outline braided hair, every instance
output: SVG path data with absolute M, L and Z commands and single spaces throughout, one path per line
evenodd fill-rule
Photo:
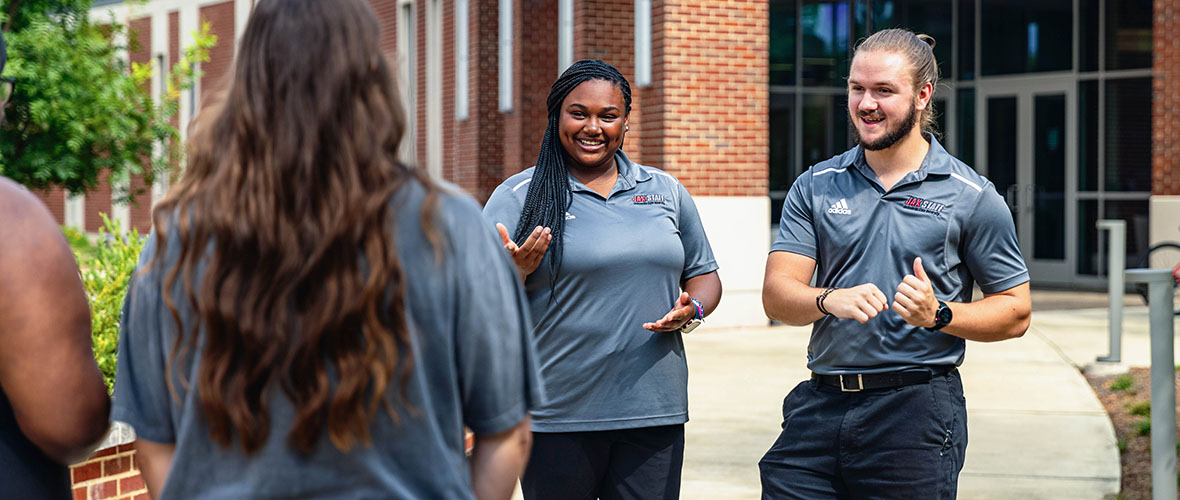
M 559 137 L 559 125 L 562 104 L 569 93 L 579 85 L 589 80 L 602 80 L 613 83 L 621 92 L 625 102 L 625 115 L 630 112 L 632 99 L 629 83 L 615 67 L 601 60 L 581 60 L 568 67 L 553 84 L 547 99 L 548 123 L 534 171 L 525 199 L 514 237 L 516 243 L 521 246 L 536 226 L 551 228 L 552 240 L 549 246 L 550 287 L 555 284 L 563 253 L 563 234 L 566 212 L 572 202 L 572 197 L 566 164 L 569 159 Z

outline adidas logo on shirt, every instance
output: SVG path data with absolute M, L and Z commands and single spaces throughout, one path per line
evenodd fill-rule
M 830 214 L 851 215 L 851 212 L 845 199 L 842 199 L 832 205 L 827 211 Z

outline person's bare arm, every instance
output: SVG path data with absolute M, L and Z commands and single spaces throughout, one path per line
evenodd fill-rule
M 492 435 L 476 435 L 474 446 L 470 459 L 472 488 L 476 498 L 480 500 L 506 500 L 511 498 L 518 478 L 523 474 L 532 446 L 531 420 L 527 417 L 516 426 L 506 431 Z
M 771 318 L 790 325 L 800 326 L 810 324 L 825 316 L 817 307 L 816 300 L 825 290 L 810 286 L 815 267 L 815 259 L 792 252 L 779 251 L 771 253 L 768 257 L 762 295 L 765 313 Z M 872 282 L 853 287 L 833 290 L 823 301 L 824 308 L 836 317 L 854 319 L 863 324 L 874 318 L 888 307 L 887 297 Z
M 945 302 L 952 312 L 952 322 L 939 331 L 972 341 L 991 342 L 1020 337 L 1025 333 L 1030 323 L 1031 303 L 1028 282 L 1005 290 L 985 295 L 982 300 L 968 303 Z M 930 327 L 935 326 L 935 315 L 938 308 L 938 300 L 933 294 L 931 285 L 920 258 L 913 262 L 914 274 L 905 276 L 895 295 L 893 308 L 909 323 L 917 326 Z
M 73 255 L 53 218 L 43 204 L 25 189 L 6 179 L 0 179 L 0 343 L 0 386 L 12 404 L 17 422 L 23 434 L 49 456 L 62 464 L 71 464 L 86 458 L 108 429 L 110 402 L 92 351 L 90 312 Z
M 140 439 L 133 442 L 136 452 L 136 463 L 139 467 L 149 494 L 153 499 L 159 497 L 167 478 L 175 450 L 175 443 L 157 443 Z

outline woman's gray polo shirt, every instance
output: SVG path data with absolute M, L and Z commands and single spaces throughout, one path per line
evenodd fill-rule
M 398 382 L 391 383 L 387 395 L 399 411 L 397 423 L 382 409 L 370 423 L 371 444 L 354 446 L 348 453 L 338 450 L 323 431 L 312 453 L 303 456 L 287 446 L 287 435 L 295 416 L 295 408 L 277 386 L 271 388 L 269 402 L 270 434 L 263 448 L 252 456 L 245 456 L 239 447 L 227 449 L 212 442 L 196 389 L 181 384 L 179 374 L 195 381 L 201 356 L 199 348 L 167 372 L 167 362 L 176 337 L 176 327 L 162 300 L 165 273 L 175 264 L 179 250 L 178 237 L 169 237 L 169 246 L 155 266 L 145 267 L 157 252 L 154 233 L 140 256 L 141 265 L 128 291 L 123 311 L 112 419 L 131 424 L 139 438 L 177 446 L 162 498 L 234 499 L 239 498 L 429 498 L 472 499 L 469 462 L 465 454 L 464 425 L 481 434 L 496 434 L 516 426 L 542 398 L 525 302 L 517 271 L 474 201 L 450 185 L 439 196 L 435 222 L 445 241 L 439 262 L 420 222 L 426 190 L 412 179 L 399 189 L 391 202 L 396 223 L 396 246 L 405 288 L 405 311 L 413 359 L 407 389 L 411 410 L 398 403 Z M 191 326 L 192 315 L 184 300 L 177 300 L 184 323 Z M 178 399 L 174 399 L 164 380 L 172 376 Z
M 887 192 L 867 163 L 860 146 L 814 166 L 797 178 L 784 202 L 779 233 L 770 250 L 798 253 L 816 260 L 816 286 L 846 288 L 873 282 L 892 301 L 900 281 L 913 271 L 913 259 L 920 256 L 939 300 L 970 303 L 974 282 L 986 293 L 1000 292 L 1029 281 L 1028 272 L 1021 255 L 1011 212 L 990 181 L 950 155 L 934 138 L 926 134 L 931 146 L 919 169 L 906 175 Z M 808 350 L 808 368 L 821 374 L 884 372 L 922 365 L 957 365 L 963 362 L 965 347 L 964 339 L 908 324 L 890 308 L 866 324 L 829 315 L 814 323 Z
M 616 157 L 619 173 L 615 186 L 605 199 L 570 176 L 572 203 L 566 216 L 563 261 L 555 287 L 556 300 L 550 300 L 549 253 L 524 283 L 535 327 L 534 335 L 548 402 L 532 412 L 535 432 L 592 431 L 680 424 L 687 421 L 687 369 L 680 332 L 654 333 L 642 328 L 643 323 L 657 320 L 670 310 L 685 280 L 718 269 L 694 203 L 685 188 L 674 177 L 658 169 L 634 164 L 620 152 Z M 483 212 L 492 223 L 503 223 L 514 235 L 533 171 L 533 167 L 509 178 L 494 191 Z

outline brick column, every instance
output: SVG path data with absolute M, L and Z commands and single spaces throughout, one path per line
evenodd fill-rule
M 655 0 L 653 4 L 653 98 L 645 121 L 654 129 L 662 132 L 662 146 L 654 152 L 653 163 L 663 165 L 696 195 L 725 196 L 766 196 L 768 187 L 768 9 L 766 0 L 731 0 L 708 2 L 683 2 Z
M 557 78 L 557 27 L 558 23 L 557 2 L 550 0 L 515 0 L 513 19 L 514 26 L 513 71 L 513 110 L 508 113 L 501 113 L 501 118 L 504 128 L 504 170 L 501 180 L 535 164 L 547 122 L 546 99 L 553 81 Z
M 1180 241 L 1180 186 L 1180 143 L 1175 139 L 1180 132 L 1176 119 L 1180 114 L 1177 110 L 1180 105 L 1180 31 L 1180 0 L 1154 0 L 1153 51 L 1152 172 L 1152 195 L 1149 202 L 1150 222 L 1149 238 L 1152 243 L 1163 241 Z
M 499 21 L 498 2 L 494 0 L 470 0 L 468 21 L 469 35 L 468 119 L 455 122 L 455 138 L 456 166 L 452 180 L 483 203 L 505 177 L 505 173 L 510 168 L 521 169 L 520 165 L 505 166 L 504 133 L 498 108 L 498 25 Z
M 128 212 L 129 220 L 124 230 L 137 229 L 140 234 L 147 234 L 151 226 L 151 215 L 152 199 L 151 186 L 146 182 L 144 174 L 130 175 L 130 183 L 129 188 L 133 198 Z M 151 27 L 151 16 L 130 21 L 129 25 L 131 34 L 136 37 L 137 43 L 131 45 L 135 50 L 129 52 L 129 58 L 132 63 L 145 64 L 151 64 L 152 54 L 151 42 L 152 38 Z M 151 170 L 151 160 L 149 156 L 141 159 L 141 166 L 146 172 Z M 143 84 L 146 91 L 151 92 L 151 79 Z M 167 68 L 157 68 L 157 71 L 164 71 L 166 75 Z
M 229 82 L 225 81 L 232 69 L 234 54 L 235 9 L 233 0 L 200 7 L 199 12 L 201 22 L 209 22 L 211 26 L 211 33 L 218 37 L 218 43 L 209 51 L 210 60 L 200 65 L 204 73 L 200 80 L 200 98 L 199 105 L 203 106 L 211 94 L 221 90 Z
M 635 80 L 634 47 L 634 0 L 604 0 L 586 1 L 576 2 L 574 17 L 574 59 L 600 59 L 615 66 L 628 80 L 632 88 L 632 109 L 629 118 L 629 130 L 626 135 L 623 149 L 633 161 L 647 165 L 643 152 L 643 132 L 647 127 L 643 115 L 643 96 L 648 89 L 638 87 Z M 649 165 L 662 168 L 658 163 Z

